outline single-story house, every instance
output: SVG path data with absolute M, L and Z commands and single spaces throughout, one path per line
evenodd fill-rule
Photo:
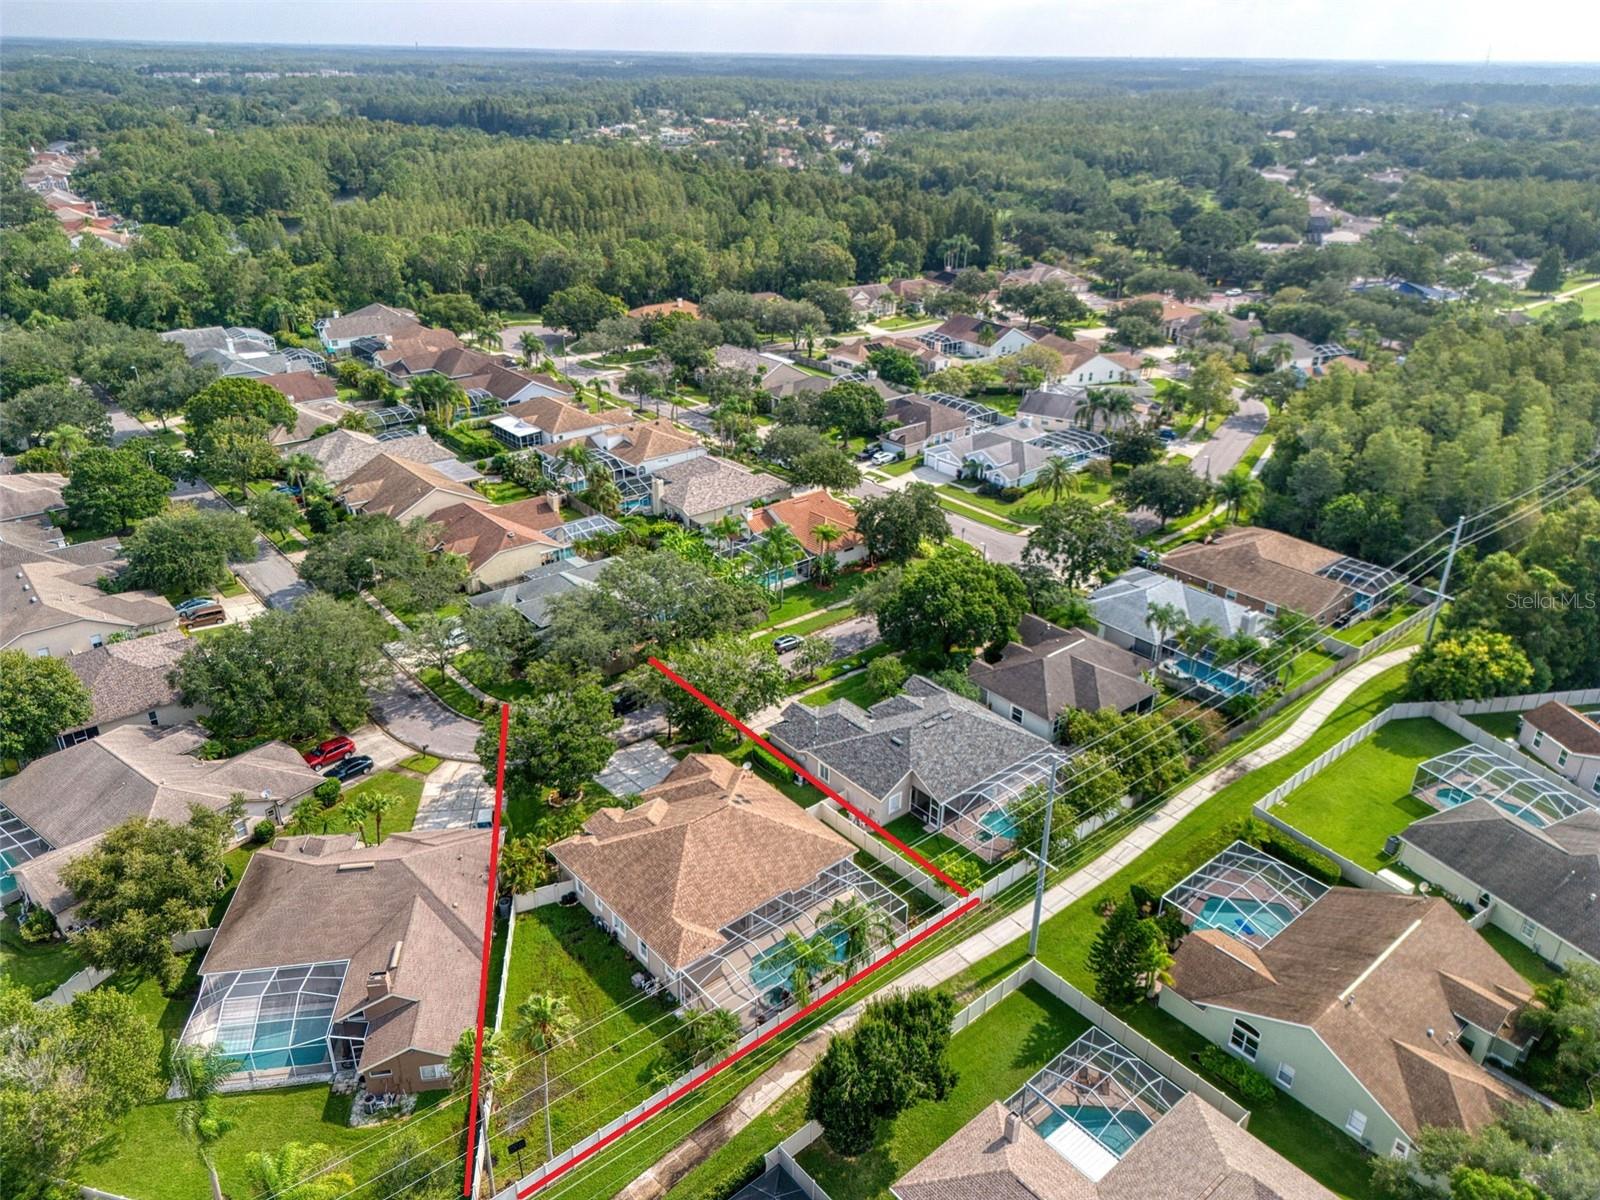
M 1091 592 L 1087 601 L 1102 637 L 1153 661 L 1158 657 L 1158 645 L 1169 642 L 1176 630 L 1157 630 L 1150 622 L 1150 608 L 1160 605 L 1176 608 L 1190 625 L 1211 624 L 1226 638 L 1242 633 L 1264 637 L 1268 624 L 1262 612 L 1137 566 Z
M 1075 293 L 1089 291 L 1089 282 L 1082 277 L 1052 264 L 1037 262 L 1025 268 L 1014 268 L 1004 273 L 1001 278 L 1001 287 L 1024 285 L 1058 284 Z
M 507 366 L 500 358 L 460 345 L 434 345 L 421 338 L 413 338 L 376 353 L 373 360 L 398 386 L 407 386 L 418 377 L 436 375 L 452 380 L 469 393 L 486 393 L 505 407 L 536 397 L 571 399 L 572 390 L 547 376 L 534 376 Z
M 293 404 L 319 404 L 337 400 L 338 392 L 336 383 L 330 376 L 316 372 L 299 371 L 270 376 L 260 381 L 281 394 Z M 350 406 L 340 405 L 343 411 L 353 411 Z
M 1489 909 L 1488 921 L 1557 966 L 1582 960 L 1600 964 L 1600 810 L 1588 809 L 1544 827 L 1533 826 L 1480 796 L 1421 819 L 1399 834 L 1398 862 L 1446 894 L 1474 909 Z
M 1253 350 L 1255 358 L 1269 362 L 1281 357 L 1283 368 L 1295 370 L 1304 375 L 1310 375 L 1315 362 L 1315 346 L 1300 336 L 1287 332 L 1261 334 L 1254 339 Z M 1276 348 L 1281 345 L 1287 348 L 1285 352 L 1278 352 Z
M 1052 744 L 977 703 L 949 691 L 920 676 L 911 677 L 901 694 L 881 701 L 864 710 L 845 699 L 817 708 L 791 702 L 768 734 L 771 741 L 856 806 L 884 825 L 909 811 L 935 827 L 945 824 L 945 806 L 1020 761 L 1051 749 Z
M 1097 386 L 1139 383 L 1142 377 L 1143 356 L 1137 353 L 1097 351 L 1067 363 L 1057 377 L 1059 383 L 1074 386 Z
M 374 302 L 347 314 L 336 313 L 331 317 L 318 320 L 315 327 L 325 351 L 330 354 L 350 350 L 356 341 L 366 338 L 376 339 L 387 346 L 397 341 L 418 336 L 426 328 L 412 311 Z
M 804 549 L 807 557 L 798 567 L 801 575 L 809 575 L 811 564 L 822 554 L 831 552 L 841 567 L 866 558 L 865 539 L 856 532 L 856 514 L 854 508 L 819 488 L 768 504 L 752 512 L 748 522 L 751 532 L 761 536 L 780 524 L 789 528 Z M 843 535 L 825 546 L 815 532 L 822 526 L 830 526 Z
M 886 286 L 896 296 L 899 306 L 920 310 L 928 299 L 947 289 L 941 284 L 931 279 L 920 277 L 893 279 Z
M 47 472 L 17 473 L 9 470 L 0 474 L 0 521 L 14 521 L 66 508 L 61 495 L 68 478 L 60 473 Z
M 593 584 L 598 577 L 613 560 L 609 558 L 590 561 L 574 556 L 556 560 L 525 572 L 521 582 L 472 596 L 468 603 L 480 607 L 501 604 L 512 606 L 541 633 L 548 628 L 548 602 L 555 597 Z
M 968 665 L 967 678 L 980 689 L 980 700 L 992 711 L 1042 738 L 1055 739 L 1060 714 L 1067 709 L 1094 711 L 1109 708 L 1119 712 L 1144 712 L 1152 709 L 1157 691 L 1142 678 L 1148 664 L 1130 651 L 1078 628 L 1065 629 L 1032 614 L 1024 614 L 1019 623 L 1018 641 L 1008 642 L 994 664 L 977 657 Z
M 759 1016 L 784 1004 L 771 992 L 787 988 L 790 973 L 769 961 L 789 929 L 808 937 L 820 930 L 824 911 L 834 901 L 851 897 L 870 902 L 893 897 L 852 864 L 855 847 L 754 773 L 716 755 L 690 754 L 630 809 L 604 808 L 587 818 L 580 833 L 550 845 L 549 852 L 573 884 L 577 897 L 666 990 L 682 1002 Z
M 279 349 L 276 338 L 262 330 L 252 327 L 209 326 L 176 329 L 163 332 L 158 335 L 162 340 L 178 345 L 191 360 L 205 351 L 221 351 L 226 355 L 246 359 L 271 355 Z
M 1091 387 L 1084 385 L 1058 382 L 1047 388 L 1029 391 L 1019 404 L 1017 415 L 1019 419 L 1027 417 L 1042 431 L 1051 431 L 1073 428 L 1085 428 L 1083 410 L 1089 404 Z M 1128 395 L 1133 403 L 1131 413 L 1113 417 L 1105 411 L 1095 411 L 1089 428 L 1105 431 L 1146 420 L 1155 407 L 1155 389 L 1148 382 L 1141 381 L 1130 384 L 1114 384 L 1095 387 L 1094 391 L 1103 395 Z
M 1365 611 L 1377 606 L 1399 579 L 1393 572 L 1277 531 L 1251 526 L 1224 530 L 1162 554 L 1158 569 L 1181 581 L 1273 616 L 1279 609 L 1293 609 L 1325 624 L 1354 611 Z
M 641 319 L 664 316 L 673 313 L 684 312 L 697 319 L 700 315 L 700 308 L 695 302 L 681 298 L 673 300 L 637 306 L 629 310 L 627 315 L 636 319 Z
M 738 370 L 747 373 L 753 380 L 759 380 L 776 364 L 767 356 L 753 349 L 723 343 L 713 350 L 713 368 L 724 370 Z
M 128 723 L 32 762 L 18 774 L 0 782 L 0 805 L 39 845 L 27 861 L 14 865 L 11 872 L 28 903 L 47 907 L 60 918 L 74 906 L 73 896 L 62 886 L 59 874 L 66 864 L 91 849 L 101 835 L 132 817 L 184 822 L 196 803 L 220 812 L 236 793 L 246 797 L 246 814 L 233 827 L 237 839 L 245 839 L 254 823 L 266 817 L 281 821 L 293 803 L 324 781 L 287 742 L 270 741 L 229 759 L 202 760 L 194 755 L 207 741 L 207 733 L 194 723 L 165 729 Z
M 67 666 L 89 690 L 93 710 L 88 725 L 58 733 L 57 745 L 63 749 L 129 723 L 162 729 L 194 720 L 198 710 L 184 704 L 168 677 L 192 644 L 187 635 L 178 629 L 106 644 L 68 657 Z
M 417 517 L 428 517 L 441 509 L 464 501 L 477 502 L 483 498 L 465 483 L 456 481 L 430 465 L 391 455 L 385 448 L 345 478 L 339 490 L 339 499 L 352 513 L 385 514 L 403 523 Z
M 651 511 L 658 515 L 671 517 L 689 526 L 703 529 L 728 516 L 742 516 L 751 505 L 780 499 L 791 492 L 792 485 L 780 478 L 722 458 L 703 453 L 697 457 L 683 459 L 671 465 L 653 470 L 649 482 Z
M 520 522 L 497 506 L 485 501 L 471 501 L 447 505 L 428 515 L 429 523 L 439 527 L 437 549 L 466 558 L 469 569 L 467 591 L 474 592 L 500 587 L 561 556 L 567 549 L 540 529 Z
M 759 386 L 775 400 L 785 398 L 800 393 L 825 391 L 837 381 L 829 376 L 812 374 L 791 362 L 782 362 L 772 366 L 760 380 Z
M 1261 324 L 1251 319 L 1241 318 L 1219 311 L 1214 310 L 1194 315 L 1176 323 L 1170 331 L 1171 340 L 1182 346 L 1190 346 L 1206 342 L 1220 342 L 1231 345 L 1248 344 L 1252 337 L 1262 332 Z
M 1008 1102 L 993 1102 L 888 1188 L 897 1200 L 1335 1200 L 1335 1194 L 1194 1093 L 1186 1093 L 1168 1109 L 1165 1100 L 1153 1107 L 1154 1087 L 1164 1093 L 1179 1089 L 1149 1068 L 1097 1030 L 1090 1031 L 1108 1045 L 1075 1055 L 1059 1071 L 1039 1073 Z
M 634 421 L 633 413 L 624 409 L 606 410 L 597 414 L 557 396 L 536 395 L 508 407 L 504 413 L 488 422 L 490 434 L 513 450 L 525 449 L 589 437 L 613 426 Z
M 1202 868 L 1203 884 L 1181 883 L 1166 899 L 1188 888 L 1184 909 L 1193 926 L 1176 953 L 1158 1006 L 1218 1046 L 1240 1057 L 1301 1103 L 1376 1154 L 1406 1157 L 1424 1125 L 1478 1131 L 1523 1096 L 1482 1066 L 1489 1058 L 1514 1067 L 1524 1059 L 1533 1041 L 1519 1021 L 1532 996 L 1528 983 L 1443 899 L 1346 888 L 1330 888 L 1303 906 L 1267 883 L 1274 860 L 1259 856 L 1267 866 L 1257 869 L 1240 860 L 1222 872 Z
M 99 647 L 115 634 L 134 636 L 174 629 L 178 617 L 172 605 L 159 594 L 145 590 L 131 590 L 113 594 L 102 591 L 97 582 L 113 568 L 115 560 L 83 563 L 7 541 L 0 550 L 0 568 L 6 576 L 0 590 L 0 649 L 19 650 L 34 656 L 66 656 Z
M 1158 293 L 1147 293 L 1124 300 L 1124 305 L 1143 302 L 1153 302 L 1159 305 L 1161 310 L 1157 320 L 1167 340 L 1172 341 L 1183 323 L 1194 317 L 1203 315 L 1207 310 L 1179 301 Z
M 909 394 L 890 401 L 885 407 L 885 422 L 888 427 L 879 439 L 880 447 L 906 458 L 914 457 L 930 446 L 942 445 L 972 432 L 976 424 L 973 417 L 928 396 Z
M 200 993 L 181 1036 L 186 1045 L 217 1046 L 240 1064 L 225 1086 L 245 1089 L 347 1077 L 371 1094 L 412 1093 L 449 1087 L 448 1059 L 462 1032 L 475 1027 L 477 983 L 482 967 L 482 923 L 488 877 L 489 832 L 475 828 L 392 833 L 379 845 L 365 846 L 355 833 L 284 838 L 254 853 L 200 967 Z
M 449 449 L 422 432 L 383 440 L 361 430 L 337 429 L 321 437 L 290 448 L 289 452 L 309 454 L 321 466 L 323 476 L 330 484 L 339 484 L 379 455 L 424 464 L 458 482 L 465 482 L 479 477 L 478 473 L 456 459 Z
M 869 283 L 849 286 L 840 289 L 850 304 L 852 312 L 859 318 L 883 317 L 893 315 L 897 308 L 898 298 L 886 283 Z
M 1559 701 L 1549 701 L 1523 715 L 1518 732 L 1518 743 L 1531 755 L 1581 788 L 1600 796 L 1600 719 L 1593 713 L 1582 713 Z
M 171 330 L 158 336 L 181 347 L 193 366 L 211 366 L 221 377 L 247 377 L 264 381 L 278 374 L 291 373 L 320 373 L 326 369 L 326 360 L 323 355 L 294 346 L 279 348 L 274 337 L 256 328 L 211 326 L 203 328 Z
M 658 418 L 651 420 L 635 420 L 610 426 L 589 436 L 591 446 L 604 451 L 631 467 L 648 472 L 654 472 L 706 454 L 706 450 L 697 437 L 684 431 L 668 420 Z

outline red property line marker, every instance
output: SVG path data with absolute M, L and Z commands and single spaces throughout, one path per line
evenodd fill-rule
M 795 761 L 776 749 L 763 737 L 708 697 L 655 657 L 650 657 L 649 664 L 678 686 L 698 700 L 724 720 L 842 806 L 872 829 L 879 836 L 891 844 L 959 896 L 970 896 L 970 890 L 960 884 L 923 855 L 894 835 L 876 821 Z
M 737 1051 L 683 1084 L 568 1161 L 515 1192 L 516 1200 L 523 1200 L 542 1189 L 760 1047 L 849 988 L 975 908 L 981 903 L 981 898 L 973 897 L 854 975 L 838 984 Z
M 484 924 L 475 1047 L 468 1117 L 465 1171 L 462 1196 L 471 1196 L 476 1163 L 476 1141 L 479 1113 L 488 990 L 489 985 L 494 911 L 505 776 L 506 752 L 510 707 L 503 703 L 500 712 L 500 733 L 496 772 L 495 800 L 491 828 L 491 842 Z

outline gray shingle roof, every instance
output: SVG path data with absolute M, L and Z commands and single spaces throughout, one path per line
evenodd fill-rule
M 1234 602 L 1143 568 L 1133 568 L 1090 594 L 1088 603 L 1097 623 L 1151 643 L 1156 641 L 1155 631 L 1148 625 L 1148 612 L 1151 604 L 1171 604 L 1186 614 L 1191 624 L 1211 623 L 1228 636 L 1241 632 L 1258 633 L 1264 624 L 1262 615 Z
M 922 789 L 938 800 L 949 800 L 1013 763 L 1048 748 L 1050 744 L 974 702 L 950 692 L 921 676 L 912 676 L 902 693 L 864 710 L 844 699 L 818 709 L 792 703 L 768 733 L 778 745 L 810 752 L 834 770 L 876 796 L 883 796 L 909 772 L 914 772 Z
M 968 666 L 968 678 L 982 689 L 1050 721 L 1065 708 L 1095 711 L 1106 707 L 1123 712 L 1152 698 L 1156 691 L 1139 677 L 1148 664 L 1141 657 L 1079 629 L 1064 629 L 1030 614 L 1023 616 L 1019 632 L 1020 642 L 1007 643 L 1000 660 L 992 665 L 978 658 Z
M 543 629 L 549 624 L 547 614 L 550 601 L 555 597 L 585 586 L 591 586 L 612 559 L 608 558 L 592 561 L 575 557 L 546 564 L 526 573 L 523 582 L 470 597 L 469 603 L 478 607 L 500 604 L 511 605 L 536 628 Z
M 70 656 L 65 660 L 69 669 L 89 688 L 93 706 L 92 722 L 106 723 L 175 703 L 178 692 L 166 678 L 192 643 L 186 634 L 178 629 L 102 646 Z
M 1600 810 L 1589 810 L 1542 829 L 1536 829 L 1479 798 L 1421 819 L 1399 834 L 1402 840 L 1472 881 L 1478 887 L 1600 961 L 1600 902 L 1593 898 L 1600 893 Z

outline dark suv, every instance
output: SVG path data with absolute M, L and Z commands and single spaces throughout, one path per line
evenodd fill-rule
M 324 777 L 344 782 L 368 773 L 373 769 L 374 761 L 370 755 L 353 755 L 340 761 L 330 768 L 322 772 Z

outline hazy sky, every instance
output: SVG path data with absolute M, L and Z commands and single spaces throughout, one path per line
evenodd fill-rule
M 848 53 L 1105 57 L 1138 56 L 1370 59 L 1483 62 L 1600 62 L 1600 2 L 1593 0 L 1232 0 L 580 0 L 3 0 L 0 35 L 192 41 L 841 54 Z

